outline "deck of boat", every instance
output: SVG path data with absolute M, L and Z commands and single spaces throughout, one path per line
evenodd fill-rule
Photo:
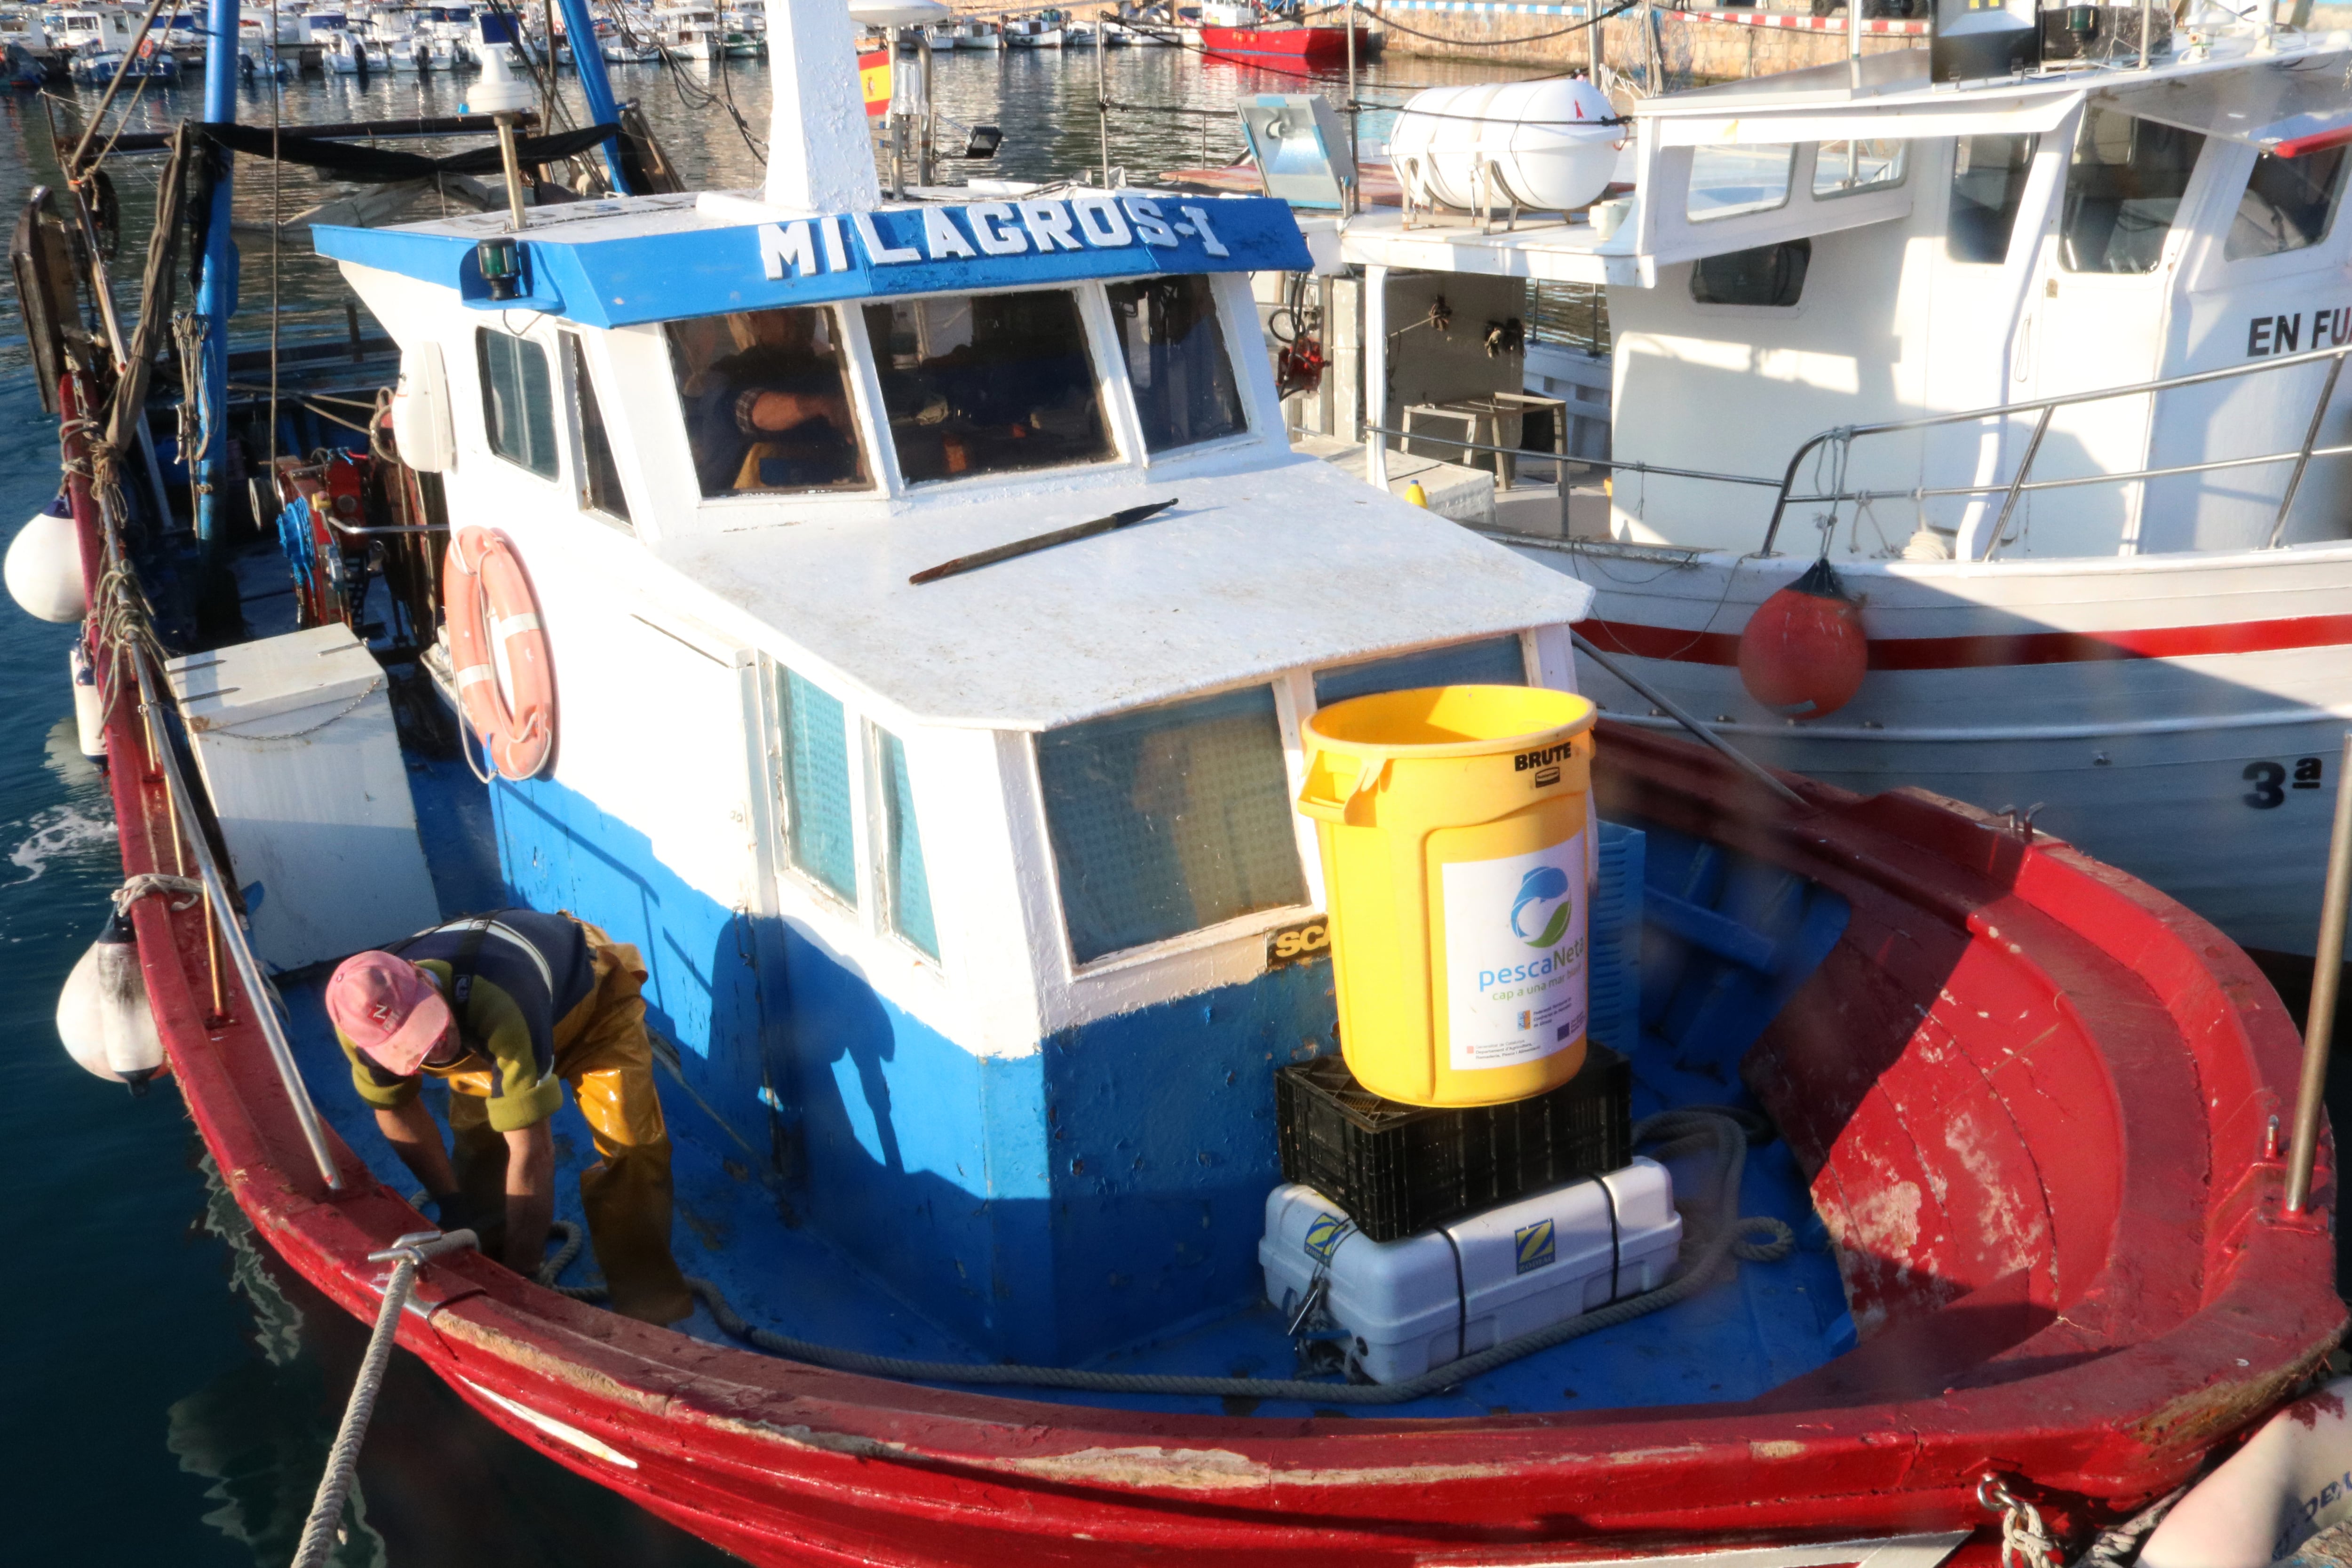
M 1854 1335 L 1832 1253 L 1789 1147 L 1776 1140 L 1752 1150 L 1745 1172 L 1742 1213 L 1781 1217 L 1798 1233 L 1798 1250 L 1780 1264 L 1741 1266 L 1737 1278 L 1677 1306 L 1536 1354 L 1434 1397 L 1364 1411 L 1367 1415 L 1449 1417 L 1743 1401 L 1803 1374 L 1853 1346 Z M 675 1146 L 677 1220 L 673 1243 L 685 1271 L 712 1279 L 746 1320 L 773 1331 L 877 1354 L 953 1361 L 985 1359 L 890 1293 L 795 1217 L 793 1194 L 771 1174 L 772 1162 L 703 1106 L 676 1073 L 663 1073 L 660 1086 Z M 503 904 L 486 793 L 459 761 L 411 757 L 411 780 L 443 910 L 451 916 Z M 1653 1028 L 1633 1058 L 1635 1119 L 1669 1106 L 1753 1102 L 1740 1083 L 1738 1058 L 1762 1022 L 1751 999 L 1726 1013 L 1670 1009 L 1661 1023 L 1697 1026 L 1678 1042 Z M 1296 1376 L 1296 1355 L 1280 1313 L 1261 1302 L 1169 1330 L 1088 1362 L 1098 1370 L 1286 1378 Z M 417 1189 L 356 1095 L 320 1006 L 320 970 L 281 981 L 302 1073 L 325 1118 L 383 1183 L 404 1194 Z M 1309 1403 L 1034 1391 L 1036 1398 L 1139 1410 L 1278 1416 L 1339 1413 Z M 595 1159 L 584 1122 L 569 1100 L 555 1121 L 557 1217 L 581 1224 L 577 1173 Z M 1674 839 L 1653 833 L 1654 883 L 1676 864 Z M 683 1328 L 713 1342 L 729 1342 L 704 1307 Z M 1215 1237 L 1214 1245 L 1254 1256 L 1255 1233 Z M 593 1261 L 585 1255 L 565 1273 L 565 1284 L 594 1280 Z M 1704 1190 L 1706 1156 L 1698 1159 L 1677 1191 Z M 428 1103 L 445 1104 L 446 1089 L 429 1084 Z M 1801 922 L 1801 908 L 1788 904 L 1784 920 Z

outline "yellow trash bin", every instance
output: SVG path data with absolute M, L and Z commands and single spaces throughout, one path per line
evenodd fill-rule
M 1594 704 L 1572 693 L 1516 686 L 1455 686 L 1374 694 L 1319 710 L 1303 727 L 1308 755 L 1299 809 L 1318 823 L 1343 1057 L 1362 1086 L 1391 1100 L 1430 1107 L 1501 1104 L 1544 1092 L 1571 1079 L 1585 1060 L 1589 971 L 1586 912 L 1598 861 L 1588 811 Z

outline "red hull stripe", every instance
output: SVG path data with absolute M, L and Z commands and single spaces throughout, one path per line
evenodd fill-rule
M 1939 637 L 1873 638 L 1868 645 L 1871 670 L 1922 671 L 2144 658 L 2168 658 L 2352 645 L 2352 614 L 2095 633 L 2044 632 Z M 1698 632 L 1633 623 L 1587 619 L 1577 627 L 1601 648 L 1640 658 L 1726 667 L 1737 666 L 1739 637 L 1735 632 Z

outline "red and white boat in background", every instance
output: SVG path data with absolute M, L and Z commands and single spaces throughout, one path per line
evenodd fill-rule
M 1333 26 L 1287 22 L 1267 16 L 1255 6 L 1212 3 L 1201 6 L 1200 46 L 1209 56 L 1237 59 L 1284 59 L 1318 65 L 1342 64 L 1348 57 L 1349 31 L 1352 26 L 1358 58 L 1369 58 L 1377 46 L 1378 36 L 1369 25 Z
M 1517 542 L 1598 593 L 1584 635 L 1649 684 L 1764 761 L 1864 792 L 1908 783 L 1995 809 L 2009 808 L 2187 901 L 2249 949 L 2310 954 L 2338 755 L 2352 707 L 2352 392 L 2337 374 L 2352 344 L 2352 224 L 2343 221 L 2352 118 L 2343 86 L 2352 40 L 2200 11 L 2141 62 L 2118 38 L 2137 13 L 2105 7 L 2076 56 L 2018 74 L 1932 83 L 1925 48 L 1636 102 L 1623 129 L 1633 205 L 1504 223 L 1514 145 L 1539 131 L 1498 121 L 1477 144 L 1500 177 L 1493 221 L 1372 209 L 1339 226 L 1343 258 L 1365 268 L 1371 353 L 1439 289 L 1467 320 L 1492 289 L 1547 279 L 1606 287 L 1613 493 L 1578 499 L 1556 537 Z M 1749 616 L 1825 554 L 1860 613 L 1867 674 L 1834 710 L 1739 673 Z M 1416 331 L 1386 358 L 1389 428 L 1433 394 L 1441 334 Z M 1633 725 L 1671 726 L 1648 701 L 1588 660 L 1586 687 Z M 1507 353 L 1491 373 L 1520 389 Z

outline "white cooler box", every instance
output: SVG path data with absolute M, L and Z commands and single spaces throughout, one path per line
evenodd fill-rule
M 1546 1191 L 1394 1242 L 1368 1240 L 1323 1194 L 1300 1184 L 1283 1184 L 1269 1194 L 1260 1254 L 1269 1300 L 1286 1314 L 1297 1312 L 1319 1271 L 1328 1271 L 1328 1311 L 1352 1337 L 1349 1360 L 1376 1383 L 1391 1384 L 1664 1283 L 1675 1260 L 1683 1234 L 1667 1170 L 1645 1157 L 1621 1170 Z

